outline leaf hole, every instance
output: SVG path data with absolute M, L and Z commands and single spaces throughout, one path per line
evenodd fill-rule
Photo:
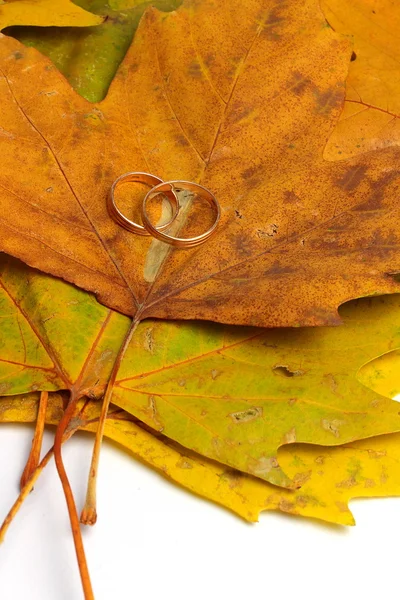
M 278 232 L 278 225 L 274 224 L 269 224 L 266 229 L 257 229 L 256 231 L 256 235 L 260 238 L 274 237 Z
M 274 373 L 275 373 L 284 377 L 293 377 L 300 376 L 304 374 L 304 371 L 300 370 L 297 370 L 293 371 L 286 365 L 276 365 L 273 369 Z

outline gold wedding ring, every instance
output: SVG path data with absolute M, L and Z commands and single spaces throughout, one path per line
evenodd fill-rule
M 107 207 L 110 215 L 115 222 L 129 231 L 144 236 L 151 235 L 155 238 L 178 248 L 190 248 L 198 246 L 208 240 L 215 231 L 221 216 L 220 205 L 211 191 L 197 183 L 180 180 L 173 180 L 165 182 L 152 174 L 141 172 L 131 172 L 122 175 L 116 179 L 112 185 L 107 198 Z M 170 227 L 178 215 L 181 208 L 178 198 L 180 192 L 191 192 L 196 197 L 206 201 L 213 209 L 215 216 L 212 226 L 202 234 L 194 237 L 184 238 L 169 235 L 163 232 Z M 141 211 L 143 226 L 127 218 L 118 207 L 115 200 L 115 191 L 121 185 L 128 182 L 139 183 L 151 188 L 143 200 Z M 169 221 L 161 225 L 155 225 L 151 222 L 148 212 L 148 203 L 158 195 L 165 196 L 171 205 L 172 215 Z
M 163 183 L 163 180 L 151 174 L 142 172 L 131 172 L 122 175 L 116 179 L 112 185 L 107 198 L 107 206 L 109 213 L 113 220 L 126 229 L 139 235 L 146 236 L 150 235 L 149 231 L 142 226 L 127 218 L 118 207 L 115 200 L 115 190 L 121 185 L 130 182 L 143 184 L 151 188 L 159 184 Z M 179 202 L 173 190 L 165 194 L 171 206 L 172 212 L 172 216 L 169 221 L 162 225 L 153 226 L 155 230 L 162 230 L 167 228 L 173 223 L 179 212 Z
M 142 208 L 142 217 L 143 225 L 152 236 L 161 241 L 180 248 L 189 248 L 197 246 L 207 241 L 214 232 L 220 219 L 220 206 L 214 195 L 206 188 L 197 183 L 179 180 L 160 183 L 152 188 L 146 195 L 143 201 Z M 214 210 L 215 214 L 215 219 L 212 225 L 207 231 L 200 235 L 189 238 L 181 238 L 168 235 L 157 228 L 151 223 L 147 210 L 148 202 L 156 196 L 160 194 L 168 196 L 184 191 L 189 191 L 200 197 L 208 202 Z

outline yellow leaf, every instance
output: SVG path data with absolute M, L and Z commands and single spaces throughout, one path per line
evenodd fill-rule
M 334 448 L 300 445 L 286 447 L 280 451 L 279 458 L 282 465 L 302 487 L 295 491 L 281 489 L 193 453 L 154 432 L 146 431 L 127 414 L 113 406 L 106 422 L 105 433 L 108 438 L 117 442 L 146 464 L 157 470 L 164 476 L 192 492 L 211 500 L 231 510 L 248 521 L 257 521 L 260 513 L 267 510 L 279 510 L 286 513 L 310 517 L 345 525 L 354 525 L 354 519 L 348 507 L 348 501 L 354 498 L 400 495 L 400 434 L 393 434 Z M 0 398 L 0 422 L 33 422 L 37 416 L 38 398 L 33 394 L 27 397 Z M 95 431 L 100 408 L 99 403 L 89 401 L 78 406 L 74 426 L 89 431 Z M 63 413 L 61 396 L 51 393 L 46 419 L 49 424 L 57 424 Z
M 76 91 L 92 103 L 103 99 L 122 59 L 124 58 L 143 13 L 149 5 L 148 0 L 94 0 L 80 0 L 79 5 L 89 10 L 92 8 L 105 19 L 101 27 L 77 28 L 73 27 L 63 28 L 14 27 L 6 33 L 17 39 L 26 46 L 32 46 L 51 59 L 53 63 L 64 75 Z M 152 5 L 161 10 L 175 10 L 182 0 L 152 0 Z
M 338 123 L 327 144 L 324 155 L 327 160 L 341 160 L 372 150 L 400 145 L 400 123 L 398 117 L 400 113 L 400 71 L 399 67 L 400 55 L 400 4 L 392 0 L 321 0 L 321 6 L 328 21 L 335 31 L 352 36 L 355 44 L 346 84 L 346 101 Z
M 13 0 L 0 5 L 0 31 L 7 27 L 15 25 L 55 26 L 60 27 L 74 26 L 75 27 L 87 27 L 99 25 L 103 22 L 104 18 L 91 13 L 81 8 L 69 0 Z
M 361 368 L 358 374 L 359 381 L 376 392 L 382 395 L 400 400 L 400 350 L 393 350 L 373 360 Z
M 398 404 L 363 386 L 357 379 L 357 371 L 372 359 L 400 346 L 400 295 L 392 295 L 371 299 L 364 299 L 343 305 L 340 310 L 344 323 L 342 327 L 262 330 L 190 323 L 145 322 L 138 328 L 119 370 L 114 388 L 113 402 L 153 428 L 198 453 L 279 485 L 291 485 L 277 455 L 278 447 L 296 442 L 334 446 L 356 439 L 397 430 L 400 412 Z

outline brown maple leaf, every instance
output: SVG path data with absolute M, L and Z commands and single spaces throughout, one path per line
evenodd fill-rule
M 399 290 L 398 284 L 387 275 L 400 269 L 398 193 L 400 178 L 398 149 L 388 149 L 343 162 L 329 163 L 322 158 L 325 144 L 340 114 L 344 99 L 344 85 L 351 52 L 350 43 L 328 27 L 315 0 L 228 2 L 188 0 L 177 12 L 164 14 L 152 9 L 146 12 L 132 45 L 104 101 L 93 105 L 78 96 L 46 57 L 8 37 L 0 38 L 1 98 L 1 249 L 36 267 L 96 293 L 102 303 L 138 319 L 147 317 L 211 319 L 222 322 L 266 326 L 323 325 L 340 323 L 336 307 L 350 298 Z M 202 247 L 183 251 L 124 231 L 111 220 L 106 209 L 106 196 L 113 181 L 125 171 L 149 171 L 165 179 L 187 179 L 201 182 L 213 191 L 223 207 L 223 218 L 216 235 Z

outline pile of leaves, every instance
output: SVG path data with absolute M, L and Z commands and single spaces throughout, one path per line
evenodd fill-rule
M 400 156 L 398 65 L 396 40 L 400 32 L 400 8 L 390 0 L 280 0 L 183 1 L 93 0 L 17 0 L 0 5 L 0 143 L 3 163 L 0 175 L 0 422 L 37 422 L 32 447 L 21 481 L 21 493 L 0 530 L 1 539 L 53 453 L 65 493 L 86 600 L 94 598 L 82 543 L 78 513 L 62 460 L 62 444 L 79 429 L 96 433 L 86 501 L 79 520 L 86 525 L 96 522 L 96 481 L 101 440 L 104 434 L 166 477 L 254 522 L 262 510 L 277 510 L 346 525 L 355 523 L 347 502 L 356 497 L 399 495 L 400 409 L 394 399 L 400 392 L 399 364 L 400 348 Z M 164 179 L 193 180 L 209 187 L 222 205 L 222 222 L 215 235 L 203 246 L 184 251 L 126 231 L 113 222 L 106 210 L 106 195 L 115 178 L 129 171 L 148 171 Z M 56 425 L 54 447 L 40 459 L 44 425 Z M 120 200 L 127 213 L 137 215 L 132 189 Z

